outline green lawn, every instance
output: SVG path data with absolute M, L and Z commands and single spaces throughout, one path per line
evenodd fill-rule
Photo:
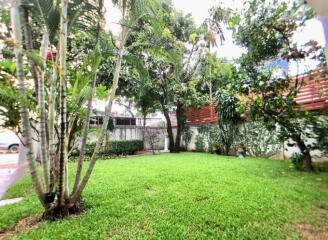
M 253 239 L 301 239 L 298 229 L 299 224 L 311 224 L 314 232 L 323 230 L 328 224 L 327 216 L 328 210 L 328 173 L 312 174 L 296 172 L 288 162 L 248 158 L 244 159 L 196 153 L 184 153 L 182 154 L 169 154 L 102 161 L 98 162 L 89 184 L 84 193 L 84 200 L 87 210 L 80 216 L 74 216 L 61 221 L 41 223 L 38 228 L 29 230 L 14 236 L 20 239 Z M 41 213 L 42 209 L 31 189 L 30 180 L 26 178 L 14 185 L 6 197 L 26 196 L 20 204 L 0 208 L 0 230 L 4 231 L 14 227 L 19 220 L 27 216 Z

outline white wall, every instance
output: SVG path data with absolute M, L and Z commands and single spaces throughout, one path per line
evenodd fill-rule
M 108 140 L 110 141 L 121 140 L 142 140 L 143 138 L 143 127 L 135 126 L 116 126 L 113 132 L 109 132 L 108 136 Z M 164 132 L 162 128 L 150 127 L 148 127 L 148 131 L 153 131 L 157 133 L 158 134 L 156 144 L 156 150 L 160 150 L 164 149 L 164 145 L 165 137 Z M 88 136 L 88 141 L 92 142 L 97 140 L 98 133 L 94 132 L 90 133 Z M 150 150 L 150 145 L 148 140 L 146 138 L 145 144 L 145 148 L 146 150 Z

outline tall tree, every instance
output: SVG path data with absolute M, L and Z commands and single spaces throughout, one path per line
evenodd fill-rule
M 23 52 L 22 43 L 21 25 L 20 16 L 20 1 L 16 0 L 11 2 L 11 23 L 13 31 L 13 36 L 15 57 L 16 61 L 17 81 L 17 86 L 20 96 L 20 116 L 22 121 L 23 137 L 24 144 L 27 146 L 27 153 L 26 157 L 28 161 L 30 169 L 33 184 L 36 192 L 41 202 L 44 203 L 43 198 L 43 191 L 41 182 L 39 177 L 37 173 L 36 164 L 34 157 L 32 138 L 32 132 L 30 124 L 27 102 L 26 86 L 24 74 Z
M 268 0 L 265 1 L 253 0 L 247 2 L 245 12 L 232 18 L 231 22 L 235 24 L 234 35 L 236 42 L 247 49 L 247 53 L 243 54 L 240 60 L 241 80 L 239 84 L 240 93 L 245 97 L 242 101 L 246 111 L 250 112 L 253 117 L 261 119 L 265 122 L 267 128 L 270 129 L 278 128 L 282 140 L 293 139 L 299 148 L 305 163 L 305 169 L 308 171 L 313 171 L 312 160 L 310 153 L 311 148 L 305 141 L 308 131 L 315 120 L 312 114 L 296 104 L 295 99 L 300 89 L 305 83 L 300 80 L 297 76 L 293 78 L 288 75 L 288 72 L 284 71 L 283 65 L 290 62 L 297 62 L 305 58 L 311 57 L 319 48 L 315 42 L 311 41 L 303 46 L 299 47 L 294 43 L 292 37 L 294 33 L 311 16 L 311 11 L 306 10 L 300 5 L 291 5 L 284 1 Z
M 72 1 L 64 0 L 60 1 L 42 1 L 34 0 L 28 3 L 25 1 L 13 0 L 11 6 L 11 18 L 16 62 L 17 84 L 23 142 L 27 149 L 27 157 L 34 186 L 41 202 L 45 209 L 44 217 L 53 219 L 66 216 L 69 214 L 81 211 L 82 202 L 80 198 L 74 202 L 70 202 L 70 197 L 68 187 L 68 161 L 67 157 L 68 141 L 67 88 L 69 79 L 67 73 L 68 36 L 73 31 L 77 31 L 82 26 L 86 29 L 91 27 L 94 20 L 97 24 L 96 38 L 99 38 L 99 31 L 101 27 L 102 15 L 102 1 L 82 1 L 78 0 Z M 26 84 L 27 76 L 23 57 L 25 53 L 27 57 L 31 72 L 35 71 L 36 74 L 32 74 L 35 83 L 36 101 L 39 122 L 37 130 L 40 138 L 41 156 L 43 168 L 43 178 L 36 170 L 32 141 L 33 132 L 30 117 L 35 111 L 30 104 L 32 95 Z M 87 58 L 87 64 L 93 63 L 91 70 L 86 65 L 82 68 L 91 74 L 84 74 L 82 82 L 81 74 L 75 77 L 74 86 L 89 85 L 94 77 L 99 64 L 100 51 L 96 49 Z M 40 44 L 40 53 L 34 50 L 34 38 L 29 34 L 33 28 L 36 33 L 42 36 Z M 49 56 L 49 52 L 53 55 L 49 50 L 50 44 L 56 45 L 59 52 L 58 57 Z M 25 42 L 26 51 L 23 50 L 23 43 L 21 23 L 24 22 Z M 89 93 L 87 99 L 91 98 L 94 87 L 89 87 L 84 93 Z M 54 113 L 59 110 L 60 127 L 58 132 L 58 125 Z M 45 100 L 48 86 L 50 90 L 49 103 Z M 26 18 L 21 18 L 21 11 Z M 50 79 L 50 86 L 45 83 Z M 60 98 L 55 95 L 58 90 Z M 59 148 L 56 142 L 59 137 Z M 45 105 L 49 105 L 48 112 Z M 59 106 L 54 105 L 59 101 Z M 79 15 L 83 12 L 83 18 Z M 36 22 L 40 25 L 32 25 Z M 87 123 L 84 129 L 88 129 Z M 89 29 L 90 33 L 95 31 Z
M 90 163 L 85 175 L 80 182 L 76 190 L 72 195 L 70 200 L 70 204 L 73 204 L 81 198 L 81 194 L 87 183 L 90 177 L 96 162 L 101 147 L 108 128 L 108 123 L 110 119 L 110 116 L 112 109 L 113 102 L 116 95 L 116 91 L 118 87 L 123 58 L 124 54 L 126 50 L 126 43 L 129 36 L 133 27 L 137 24 L 139 19 L 143 16 L 149 14 L 153 14 L 153 12 L 156 7 L 156 1 L 142 0 L 116 0 L 112 2 L 117 5 L 121 12 L 121 18 L 120 22 L 121 30 L 118 37 L 114 39 L 117 50 L 117 55 L 113 75 L 113 81 L 111 86 L 108 92 L 107 103 L 102 127 L 93 153 L 91 158 Z
M 137 39 L 138 43 L 142 43 L 142 50 L 139 45 L 134 46 L 136 47 L 144 61 L 145 68 L 148 70 L 148 76 L 141 83 L 157 101 L 159 108 L 165 117 L 169 142 L 169 147 L 171 152 L 180 152 L 180 147 L 182 130 L 185 124 L 185 118 L 184 113 L 186 107 L 197 102 L 201 97 L 198 93 L 195 88 L 199 79 L 197 75 L 202 57 L 204 56 L 204 45 L 202 44 L 203 28 L 197 28 L 192 19 L 191 15 L 185 15 L 180 12 L 174 10 L 170 2 L 164 1 L 162 4 L 164 10 L 157 14 L 157 20 L 150 25 L 145 18 L 135 31 L 142 29 L 141 33 L 137 32 L 133 37 Z M 174 134 L 171 118 L 172 112 L 175 112 L 177 123 L 176 134 Z

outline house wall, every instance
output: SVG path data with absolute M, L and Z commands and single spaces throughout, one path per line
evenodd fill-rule
M 284 143 L 284 147 L 282 150 L 280 159 L 288 159 L 295 153 L 300 153 L 300 151 L 294 141 L 290 140 L 289 140 Z M 328 159 L 327 155 L 322 152 L 323 151 L 317 150 L 311 150 L 310 153 L 314 160 L 317 161 L 327 161 Z M 307 139 L 306 139 L 305 143 L 308 144 L 312 145 L 317 140 L 309 138 Z
M 116 126 L 112 133 L 111 131 L 108 136 L 108 140 L 132 140 L 136 139 L 141 140 L 143 139 L 143 127 L 137 126 Z M 292 155 L 294 153 L 300 152 L 296 145 L 292 146 L 293 142 L 292 140 L 287 140 L 283 145 L 280 151 L 271 158 L 280 159 L 289 159 Z M 158 127 L 147 127 L 147 132 L 153 132 L 156 136 L 156 142 L 155 146 L 156 150 L 163 150 L 165 146 L 166 131 L 162 128 Z M 196 138 L 198 134 L 198 125 L 189 126 L 192 133 L 192 137 L 190 142 L 187 147 L 187 151 L 192 151 L 196 149 Z M 328 160 L 323 154 L 320 150 L 311 151 L 311 155 L 317 160 Z M 96 131 L 88 135 L 89 141 L 97 141 L 97 135 Z M 145 142 L 144 140 L 146 150 L 151 150 L 151 148 L 149 140 L 146 135 Z M 307 139 L 305 143 L 310 144 L 316 140 L 312 139 Z M 186 147 L 183 138 L 181 144 L 182 147 Z M 174 138 L 176 134 L 176 127 L 173 130 Z M 205 143 L 205 148 L 208 148 L 207 143 Z
M 276 159 L 287 160 L 291 157 L 293 153 L 300 153 L 300 151 L 296 145 L 292 140 L 288 140 L 283 143 L 281 148 L 272 158 Z M 194 126 L 190 126 L 190 130 L 192 131 L 192 137 L 191 141 L 188 146 L 187 151 L 192 151 L 196 149 L 196 137 L 198 134 L 198 126 L 196 125 Z M 310 151 L 312 158 L 313 156 L 314 161 L 328 161 L 328 156 L 323 153 L 322 151 L 318 150 L 312 150 Z M 312 145 L 316 140 L 313 138 L 307 138 L 305 141 L 306 144 Z M 205 143 L 205 148 L 208 148 L 207 143 Z M 182 138 L 182 144 L 184 147 L 184 142 Z
M 116 126 L 113 132 L 109 132 L 108 135 L 108 141 L 134 140 L 142 140 L 143 138 L 143 127 L 137 126 Z M 147 129 L 148 133 L 152 133 L 156 135 L 155 144 L 155 148 L 156 150 L 160 150 L 164 149 L 165 137 L 163 129 L 158 127 L 147 127 Z M 97 131 L 94 131 L 88 135 L 88 140 L 89 142 L 93 142 L 97 140 L 98 136 L 98 135 Z M 146 151 L 147 150 L 151 150 L 150 141 L 146 134 L 145 140 L 144 142 Z M 96 129 L 95 127 L 94 130 Z

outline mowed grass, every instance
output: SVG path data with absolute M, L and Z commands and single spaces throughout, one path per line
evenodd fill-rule
M 37 228 L 14 235 L 18 239 L 287 239 L 300 239 L 301 235 L 297 230 L 298 224 L 311 224 L 315 230 L 326 226 L 328 209 L 328 173 L 312 174 L 296 172 L 288 162 L 249 158 L 243 159 L 199 153 L 181 153 L 98 161 L 90 181 L 83 195 L 86 211 L 81 215 L 54 222 L 43 221 Z M 21 219 L 27 216 L 42 213 L 42 209 L 33 193 L 29 178 L 25 178 L 12 187 L 6 197 L 24 196 L 25 198 L 21 203 L 0 208 L 0 230 L 10 229 Z M 70 164 L 71 171 L 76 164 Z

